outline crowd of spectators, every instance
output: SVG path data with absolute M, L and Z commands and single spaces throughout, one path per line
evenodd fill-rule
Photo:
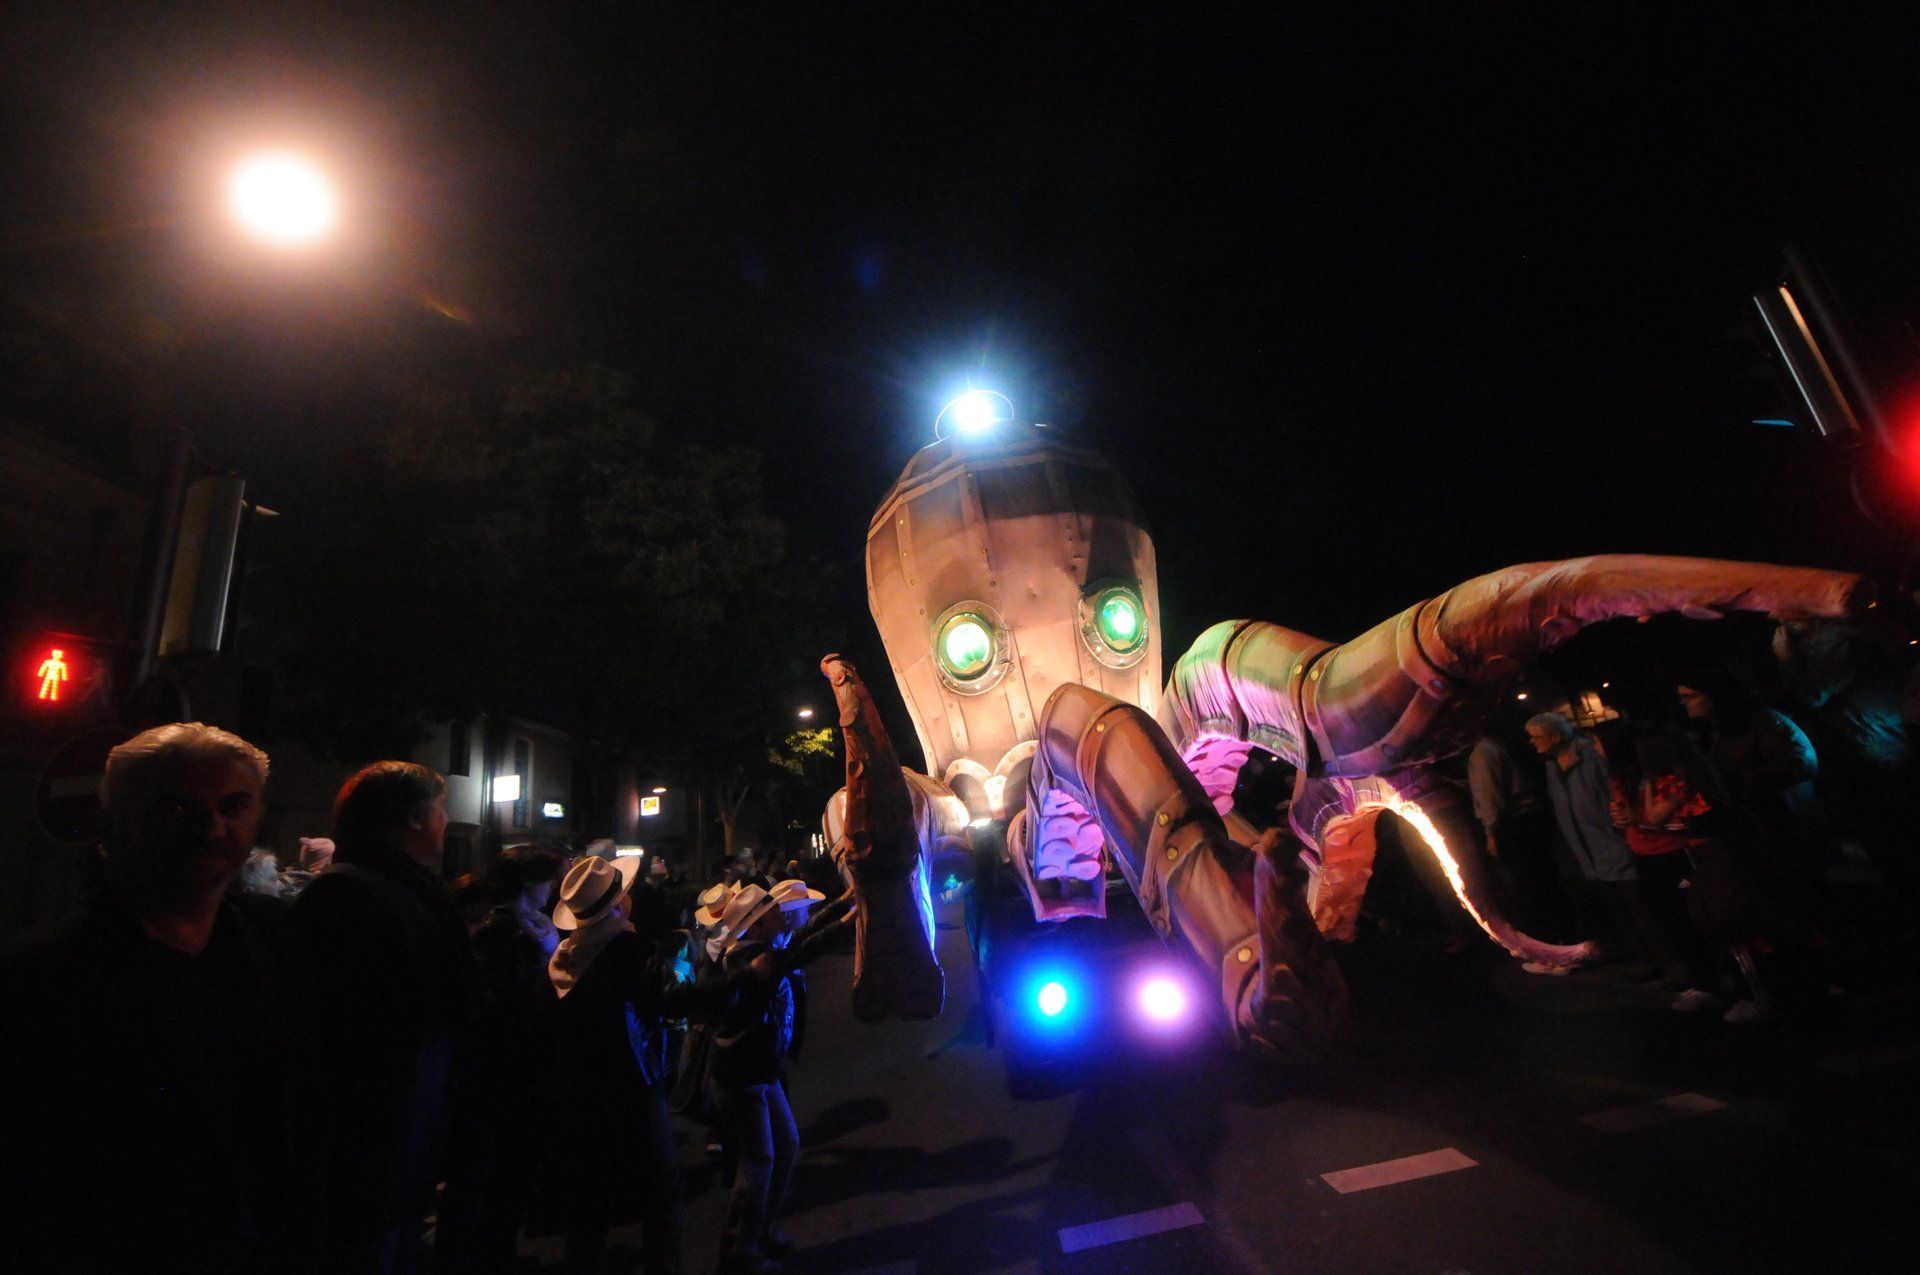
M 732 862 L 698 908 L 661 858 L 615 857 L 608 841 L 578 854 L 527 845 L 503 849 L 482 878 L 444 882 L 440 870 L 447 816 L 444 778 L 423 766 L 391 760 L 362 768 L 337 794 L 332 837 L 303 839 L 299 869 L 285 872 L 255 845 L 270 760 L 237 735 L 196 722 L 150 729 L 112 751 L 103 784 L 105 885 L 75 916 L 12 943 L 0 973 L 14 1034 L 9 1093 L 28 1096 L 4 1150 L 17 1270 L 354 1272 L 519 1270 L 518 1239 L 531 1222 L 563 1234 L 568 1269 L 598 1270 L 611 1226 L 639 1221 L 644 1270 L 682 1270 L 681 1195 L 672 1109 L 701 1119 L 735 1174 L 718 1269 L 769 1272 L 792 1245 L 776 1226 L 799 1143 L 785 1088 L 805 1021 L 804 963 L 845 932 L 853 895 L 810 889 L 792 862 L 769 879 L 751 859 Z
M 1514 716 L 1489 728 L 1469 755 L 1466 780 L 1499 877 L 1522 928 L 1553 943 L 1597 940 L 1598 959 L 1659 990 L 1678 1013 L 1718 1012 L 1730 1024 L 1749 1025 L 1822 1007 L 1842 992 L 1851 973 L 1835 934 L 1861 917 L 1838 917 L 1830 882 L 1853 856 L 1877 878 L 1867 923 L 1885 932 L 1910 934 L 1920 913 L 1920 829 L 1916 829 L 1914 754 L 1900 705 L 1905 663 L 1889 645 L 1844 624 L 1781 624 L 1774 638 L 1773 699 L 1721 667 L 1686 670 L 1669 683 L 1664 710 L 1577 725 L 1566 710 Z M 1565 976 L 1575 967 L 1530 962 L 1530 973 Z
M 854 897 L 830 867 L 814 882 L 796 860 L 773 866 L 743 854 L 707 883 L 679 879 L 662 857 L 623 857 L 609 840 L 583 848 L 505 847 L 482 876 L 443 880 L 446 781 L 426 767 L 393 760 L 362 768 L 337 793 L 331 837 L 303 838 L 296 867 L 254 849 L 270 759 L 243 738 L 196 722 L 147 730 L 111 752 L 102 785 L 104 885 L 77 914 L 10 945 L 0 977 L 14 1030 L 8 1086 L 21 1112 L 4 1150 L 20 1270 L 328 1271 L 515 1270 L 523 1231 L 562 1234 L 569 1269 L 597 1270 L 613 1226 L 638 1221 L 647 1271 L 683 1268 L 677 1119 L 691 1123 L 732 1175 L 717 1266 L 724 1272 L 772 1272 L 793 1246 L 777 1224 L 800 1149 L 787 1072 L 806 1036 L 808 960 L 847 935 Z M 1508 912 L 1527 932 L 1556 945 L 1591 941 L 1592 960 L 1656 990 L 1674 1010 L 1748 1027 L 1829 1004 L 1849 975 L 1835 954 L 1834 866 L 1856 851 L 1876 876 L 1880 926 L 1910 937 L 1920 910 L 1914 755 L 1902 711 L 1905 662 L 1844 625 L 1781 625 L 1776 703 L 1718 667 L 1686 671 L 1666 688 L 1664 709 L 1624 719 L 1550 710 L 1494 722 L 1465 758 L 1465 779 Z M 1577 967 L 1536 961 L 1529 973 L 1566 976 Z M 1469 940 L 1443 928 L 1450 951 Z

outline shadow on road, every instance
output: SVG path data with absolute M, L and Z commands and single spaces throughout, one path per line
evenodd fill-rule
M 982 1137 L 932 1152 L 911 1145 L 815 1148 L 796 1171 L 789 1212 L 828 1206 L 845 1200 L 908 1188 L 916 1192 L 952 1187 L 986 1185 L 1045 1163 L 1049 1157 L 1015 1160 L 1012 1140 L 1002 1137 Z
M 892 1114 L 890 1105 L 880 1097 L 864 1097 L 842 1102 L 819 1113 L 801 1132 L 802 1145 L 809 1147 L 824 1146 L 862 1128 L 886 1122 Z

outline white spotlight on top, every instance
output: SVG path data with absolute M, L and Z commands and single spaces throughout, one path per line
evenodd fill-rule
M 964 437 L 978 437 L 992 430 L 995 425 L 1014 419 L 1011 400 L 1005 395 L 993 390 L 976 389 L 968 391 L 949 402 L 936 420 L 936 436 L 944 437 L 949 429 Z

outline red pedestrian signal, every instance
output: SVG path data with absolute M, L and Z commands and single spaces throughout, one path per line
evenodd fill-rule
M 70 666 L 65 657 L 65 648 L 53 647 L 39 665 L 36 674 L 39 680 L 37 698 L 42 701 L 55 702 L 60 700 L 63 687 L 70 679 Z
M 18 707 L 13 711 L 35 717 L 71 719 L 77 714 L 86 715 L 109 704 L 113 677 L 113 646 L 77 634 L 43 631 L 14 645 L 7 666 L 12 688 L 7 698 Z

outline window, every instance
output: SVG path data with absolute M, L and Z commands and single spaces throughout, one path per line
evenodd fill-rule
M 511 818 L 511 828 L 523 829 L 531 827 L 531 741 L 524 738 L 516 738 L 513 742 L 511 772 L 520 776 L 520 794 L 513 803 Z
M 463 718 L 448 723 L 448 758 L 445 773 L 450 776 L 464 776 L 469 775 L 470 742 L 467 722 Z

